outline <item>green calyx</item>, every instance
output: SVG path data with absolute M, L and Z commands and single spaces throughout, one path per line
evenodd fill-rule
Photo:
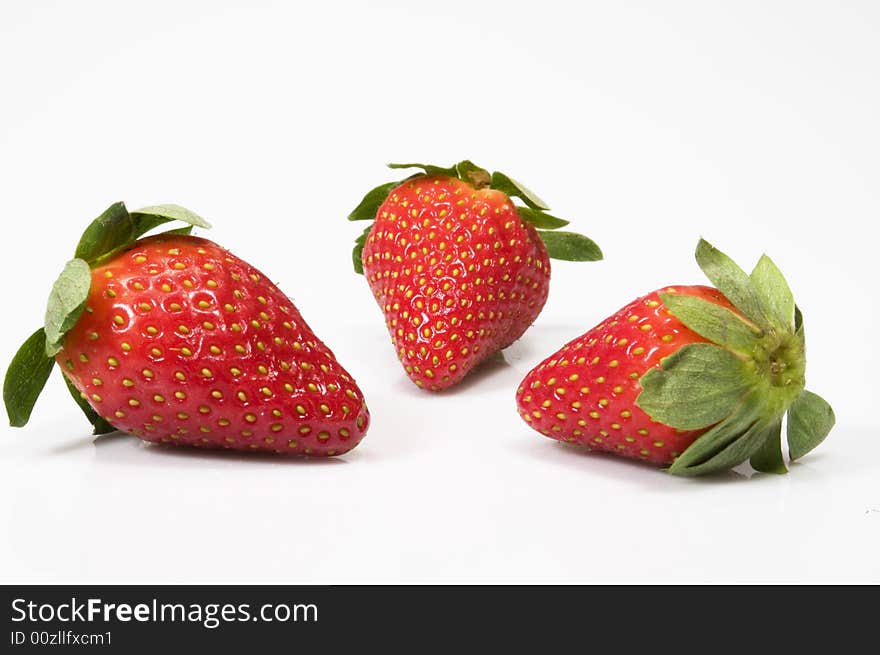
M 792 461 L 808 453 L 826 438 L 834 423 L 833 409 L 821 398 L 805 389 L 806 356 L 802 316 L 783 275 L 766 254 L 748 275 L 737 264 L 703 239 L 696 248 L 697 262 L 713 284 L 734 305 L 735 311 L 695 296 L 666 293 L 659 294 L 667 309 L 687 327 L 711 342 L 686 345 L 642 376 L 638 405 L 654 420 L 681 430 L 709 429 L 684 451 L 667 470 L 673 474 L 691 476 L 725 470 L 749 460 L 754 469 L 764 472 L 783 473 L 787 471 L 781 448 L 781 425 L 786 414 L 789 457 Z
M 35 331 L 20 347 L 9 366 L 4 379 L 3 392 L 4 401 L 11 426 L 22 427 L 28 422 L 34 406 L 54 366 L 54 356 L 61 348 L 65 335 L 76 324 L 84 309 L 90 290 L 92 269 L 107 261 L 143 236 L 161 226 L 172 221 L 184 222 L 185 227 L 166 231 L 175 234 L 189 234 L 193 227 L 210 228 L 210 224 L 194 213 L 177 205 L 162 205 L 146 207 L 130 213 L 122 202 L 116 202 L 90 223 L 81 236 L 74 253 L 53 285 L 48 299 L 43 326 Z M 112 431 L 113 427 L 97 414 L 70 384 L 65 376 L 70 392 L 94 428 L 96 434 Z
M 378 210 L 392 190 L 407 180 L 421 176 L 438 176 L 455 177 L 473 185 L 476 189 L 492 188 L 522 202 L 516 206 L 520 219 L 534 226 L 545 245 L 550 258 L 569 261 L 597 261 L 603 258 L 602 252 L 598 245 L 587 237 L 573 232 L 556 231 L 570 222 L 548 214 L 549 208 L 545 202 L 525 186 L 503 173 L 496 171 L 491 173 L 468 160 L 464 160 L 450 167 L 442 167 L 421 163 L 387 164 L 390 169 L 404 169 L 419 168 L 423 171 L 404 179 L 379 185 L 367 193 L 358 205 L 348 216 L 348 221 L 375 221 Z M 362 253 L 367 236 L 372 226 L 372 222 L 356 240 L 352 253 L 353 266 L 356 273 L 363 274 Z

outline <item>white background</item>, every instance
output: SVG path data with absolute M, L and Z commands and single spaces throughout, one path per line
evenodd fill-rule
M 3 364 L 41 320 L 47 292 L 86 223 L 117 199 L 135 207 L 164 201 L 186 205 L 215 223 L 210 237 L 256 265 L 278 282 L 362 386 L 373 414 L 372 429 L 357 450 L 330 462 L 168 451 L 119 434 L 95 440 L 54 376 L 26 429 L 0 433 L 0 582 L 880 582 L 880 452 L 874 372 L 878 368 L 876 270 L 880 186 L 880 4 L 872 2 L 444 2 L 440 3 L 4 2 L 0 7 L 0 170 L 4 304 L 0 341 Z M 643 466 L 572 451 L 532 432 L 515 413 L 514 388 L 532 365 L 630 300 L 661 285 L 703 281 L 691 254 L 701 234 L 748 267 L 766 250 L 786 273 L 806 318 L 809 352 L 808 385 L 835 406 L 839 424 L 825 444 L 782 477 L 735 472 L 708 480 L 681 480 Z M 533 328 L 503 356 L 445 395 L 421 393 L 403 375 L 365 281 L 350 272 L 349 248 L 360 228 L 344 219 L 368 188 L 393 178 L 383 163 L 410 160 L 449 164 L 465 157 L 527 183 L 605 249 L 606 262 L 555 265 L 549 302 Z

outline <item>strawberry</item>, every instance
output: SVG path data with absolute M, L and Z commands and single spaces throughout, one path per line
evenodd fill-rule
M 702 286 L 668 286 L 638 298 L 540 363 L 522 381 L 516 395 L 520 415 L 532 428 L 551 438 L 664 466 L 673 474 L 696 475 L 728 469 L 748 460 L 756 470 L 781 473 L 787 471 L 781 449 L 781 423 L 786 412 L 790 460 L 798 459 L 825 439 L 834 424 L 833 410 L 822 398 L 806 390 L 803 321 L 785 278 L 769 258 L 763 255 L 750 276 L 720 251 L 701 239 L 696 252 L 698 264 L 717 288 Z
M 121 202 L 111 207 L 85 231 L 74 259 L 68 263 L 50 295 L 45 326 L 36 331 L 15 356 L 4 383 L 4 397 L 12 426 L 24 426 L 54 364 L 58 363 L 76 400 L 99 433 L 120 429 L 152 442 L 209 448 L 321 456 L 341 454 L 355 447 L 367 431 L 369 416 L 361 391 L 329 350 L 313 333 L 291 301 L 263 273 L 210 241 L 177 230 L 139 239 L 148 230 L 175 218 L 204 228 L 209 225 L 192 213 L 175 206 L 152 207 L 129 213 Z
M 348 219 L 373 221 L 356 242 L 353 254 L 355 271 L 364 274 L 385 318 L 394 346 L 408 376 L 417 386 L 434 391 L 455 385 L 475 366 L 520 338 L 542 310 L 549 292 L 550 258 L 581 261 L 602 259 L 601 251 L 593 241 L 576 233 L 552 231 L 569 223 L 546 213 L 547 206 L 532 193 L 501 172 L 490 173 L 466 160 L 450 168 L 419 164 L 390 164 L 391 169 L 419 167 L 424 171 L 402 181 L 382 185 L 369 192 Z M 512 197 L 520 199 L 525 206 L 514 204 Z

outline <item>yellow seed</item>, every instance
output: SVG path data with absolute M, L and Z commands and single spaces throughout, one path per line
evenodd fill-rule
M 245 413 L 244 417 L 246 421 L 251 423 L 256 422 L 257 418 L 254 414 L 250 413 Z
M 160 394 L 155 394 L 153 397 L 154 401 L 159 402 L 161 402 L 160 403 L 165 401 L 165 398 Z
M 186 393 L 178 390 L 178 391 L 173 392 L 176 399 L 182 400 L 186 399 Z
M 213 375 L 210 369 L 206 368 L 202 368 L 200 372 L 202 376 L 207 377 L 212 377 Z

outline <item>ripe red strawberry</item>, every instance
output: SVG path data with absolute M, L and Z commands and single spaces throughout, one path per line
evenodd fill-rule
M 258 270 L 206 239 L 172 232 L 135 240 L 145 228 L 175 217 L 202 225 L 200 220 L 173 207 L 153 208 L 129 214 L 121 203 L 110 208 L 83 237 L 96 248 L 80 247 L 53 290 L 45 328 L 39 329 L 15 359 L 37 359 L 45 373 L 34 394 L 31 367 L 11 366 L 3 389 L 12 424 L 23 426 L 52 366 L 52 355 L 78 394 L 81 405 L 99 432 L 120 429 L 148 441 L 191 446 L 289 454 L 338 455 L 355 447 L 367 431 L 369 416 L 361 391 L 329 350 L 312 332 L 290 300 Z M 21 389 L 30 389 L 25 403 L 21 403 Z
M 519 339 L 536 318 L 547 300 L 550 277 L 550 258 L 584 261 L 601 259 L 601 251 L 590 239 L 573 233 L 552 231 L 568 223 L 545 213 L 546 206 L 530 192 L 501 173 L 490 174 L 467 160 L 447 169 L 421 164 L 390 165 L 394 168 L 420 167 L 424 171 L 401 182 L 388 183 L 369 192 L 349 220 L 375 220 L 357 240 L 353 255 L 355 271 L 364 273 L 373 293 L 386 318 L 386 323 L 405 371 L 417 386 L 436 391 L 456 384 L 479 363 Z M 516 206 L 511 197 L 519 197 L 527 206 Z
M 543 361 L 526 376 L 517 390 L 518 412 L 538 432 L 555 439 L 669 467 L 673 474 L 696 475 L 730 468 L 750 459 L 753 467 L 761 471 L 786 472 L 780 444 L 781 418 L 788 411 L 788 437 L 791 460 L 804 455 L 823 440 L 835 422 L 833 412 L 825 401 L 804 389 L 805 358 L 802 320 L 785 279 L 769 258 L 762 257 L 751 276 L 703 240 L 697 247 L 697 261 L 718 289 L 702 286 L 669 286 L 639 298 Z

